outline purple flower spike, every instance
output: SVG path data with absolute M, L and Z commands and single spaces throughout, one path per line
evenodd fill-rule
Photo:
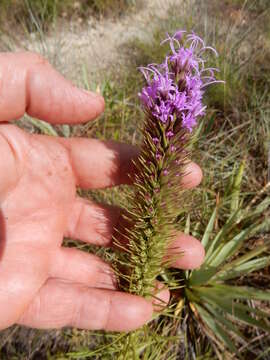
M 154 293 L 155 280 L 164 268 L 164 257 L 171 244 L 172 236 L 175 232 L 176 221 L 179 216 L 179 206 L 183 201 L 182 193 L 183 184 L 179 179 L 186 174 L 186 166 L 189 162 L 192 146 L 190 134 L 197 124 L 199 117 L 203 116 L 206 108 L 202 101 L 205 86 L 216 81 L 214 68 L 206 68 L 204 55 L 209 51 L 214 51 L 205 45 L 203 40 L 193 33 L 189 34 L 180 30 L 172 36 L 168 35 L 164 43 L 168 43 L 170 50 L 162 64 L 151 64 L 140 69 L 144 76 L 146 83 L 139 94 L 142 107 L 145 117 L 140 131 L 141 141 L 140 155 L 134 163 L 136 169 L 134 185 L 134 199 L 131 206 L 131 211 L 127 211 L 128 225 L 126 233 L 128 241 L 127 250 L 123 255 L 125 261 L 120 262 L 124 274 L 119 276 L 120 284 L 123 278 L 123 289 L 135 294 L 149 298 L 150 294 Z M 132 342 L 128 336 L 123 344 L 129 353 L 129 346 Z M 138 343 L 141 339 L 141 333 L 134 337 Z M 129 224 L 135 224 L 131 229 Z M 123 263 L 127 266 L 123 270 Z
M 218 70 L 214 68 L 204 68 L 205 60 L 201 57 L 209 49 L 217 55 L 216 51 L 211 47 L 205 45 L 203 40 L 194 33 L 187 34 L 182 30 L 178 30 L 172 37 L 168 35 L 162 43 L 169 42 L 171 50 L 163 64 L 155 65 L 152 64 L 145 68 L 141 68 L 147 83 L 139 95 L 143 108 L 165 127 L 166 137 L 169 139 L 175 134 L 171 131 L 166 130 L 166 127 L 173 125 L 174 128 L 181 129 L 185 129 L 190 133 L 197 124 L 197 118 L 204 115 L 206 107 L 202 104 L 202 99 L 205 87 L 212 83 L 217 82 L 213 73 Z

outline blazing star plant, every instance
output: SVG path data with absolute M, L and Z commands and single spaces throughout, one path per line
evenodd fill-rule
M 216 82 L 214 73 L 217 69 L 205 67 L 204 53 L 209 50 L 217 54 L 214 49 L 205 45 L 203 40 L 193 33 L 187 34 L 183 31 L 177 31 L 172 37 L 168 36 L 162 43 L 168 42 L 170 46 L 170 51 L 162 64 L 151 64 L 140 69 L 144 76 L 146 83 L 139 95 L 145 118 L 142 131 L 143 139 L 140 156 L 135 165 L 137 169 L 135 179 L 135 199 L 132 199 L 133 209 L 128 210 L 128 220 L 130 224 L 125 232 L 129 244 L 126 254 L 128 258 L 124 262 L 128 264 L 129 269 L 124 276 L 126 282 L 122 287 L 129 292 L 147 297 L 153 296 L 155 281 L 164 264 L 164 255 L 175 233 L 175 223 L 181 201 L 181 179 L 184 175 L 189 155 L 187 148 L 190 142 L 192 131 L 196 126 L 200 117 L 204 116 L 206 107 L 202 100 L 205 88 L 210 84 Z
M 125 252 L 119 255 L 117 271 L 120 276 L 120 287 L 126 291 L 149 298 L 155 297 L 156 287 L 156 279 L 170 263 L 164 261 L 165 255 L 176 233 L 176 222 L 183 199 L 181 179 L 186 173 L 185 169 L 190 157 L 189 150 L 193 130 L 197 125 L 199 120 L 205 113 L 206 106 L 202 102 L 205 87 L 212 83 L 217 82 L 214 74 L 217 69 L 205 67 L 205 53 L 208 49 L 216 54 L 214 49 L 205 45 L 203 40 L 193 33 L 187 34 L 183 31 L 178 31 L 173 36 L 169 36 L 162 43 L 169 42 L 170 51 L 162 64 L 153 64 L 140 68 L 146 82 L 139 95 L 140 102 L 145 115 L 142 130 L 142 142 L 140 156 L 135 163 L 136 171 L 134 186 L 135 193 L 130 199 L 133 208 L 127 210 L 126 220 L 127 226 L 119 230 L 121 236 L 126 238 Z M 120 337 L 121 341 L 115 345 L 115 352 L 119 354 L 119 359 L 140 359 L 142 354 L 152 342 L 147 336 L 147 326 L 143 331 L 139 331 Z M 116 244 L 122 248 L 122 244 L 116 240 Z

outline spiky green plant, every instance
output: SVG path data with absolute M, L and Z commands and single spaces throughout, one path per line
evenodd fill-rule
M 182 315 L 184 319 L 181 327 L 186 329 L 186 350 L 192 359 L 191 353 L 196 353 L 193 340 L 197 338 L 197 343 L 202 342 L 207 338 L 212 345 L 219 359 L 240 359 L 244 358 L 239 348 L 247 350 L 249 346 L 248 332 L 250 328 L 260 329 L 270 334 L 270 314 L 263 302 L 270 303 L 270 289 L 258 289 L 245 284 L 249 274 L 265 268 L 270 265 L 269 242 L 264 242 L 250 250 L 246 250 L 248 241 L 259 236 L 263 238 L 264 234 L 270 231 L 270 220 L 269 216 L 270 198 L 267 194 L 270 187 L 270 182 L 246 206 L 240 191 L 244 167 L 242 163 L 238 170 L 235 170 L 228 183 L 227 191 L 219 204 L 215 207 L 202 237 L 202 242 L 206 251 L 205 263 L 198 270 L 188 271 L 183 273 L 185 284 L 183 295 L 176 309 L 176 316 Z M 219 212 L 223 212 L 223 224 L 219 220 Z

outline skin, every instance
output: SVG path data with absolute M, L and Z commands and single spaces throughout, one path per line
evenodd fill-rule
M 122 293 L 117 290 L 113 273 L 110 266 L 94 255 L 75 249 L 61 247 L 64 236 L 101 246 L 110 246 L 113 230 L 117 225 L 121 216 L 121 209 L 88 201 L 76 196 L 76 186 L 86 189 L 93 189 L 109 187 L 128 182 L 127 172 L 132 172 L 131 159 L 137 156 L 138 150 L 126 144 L 79 138 L 64 139 L 28 134 L 10 123 L 25 113 L 53 124 L 76 124 L 85 122 L 95 118 L 104 111 L 104 99 L 100 96 L 75 87 L 52 68 L 48 62 L 35 53 L 1 53 L 0 59 L 0 330 L 16 324 L 37 328 L 60 328 L 64 326 L 72 326 L 85 329 L 100 329 L 120 331 L 127 331 L 137 328 L 151 319 L 155 304 L 138 296 Z M 180 234 L 176 238 L 170 254 L 184 250 L 184 255 L 175 260 L 175 266 L 184 269 L 197 267 L 203 262 L 204 250 L 200 243 L 192 237 Z M 199 184 L 202 174 L 199 166 L 190 163 L 183 185 L 190 188 Z M 169 298 L 169 291 L 163 288 L 159 292 L 160 300 L 167 302 Z

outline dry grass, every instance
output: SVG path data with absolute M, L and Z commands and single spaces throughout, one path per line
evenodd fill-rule
M 1 27 L 12 26 L 22 24 L 27 27 L 31 31 L 35 31 L 36 27 L 35 22 L 38 22 L 44 31 L 48 30 L 51 24 L 56 20 L 73 19 L 76 21 L 82 22 L 90 16 L 95 16 L 99 18 L 103 17 L 112 16 L 116 17 L 135 6 L 135 1 L 131 0 L 59 0 L 0 0 L 0 23 Z

